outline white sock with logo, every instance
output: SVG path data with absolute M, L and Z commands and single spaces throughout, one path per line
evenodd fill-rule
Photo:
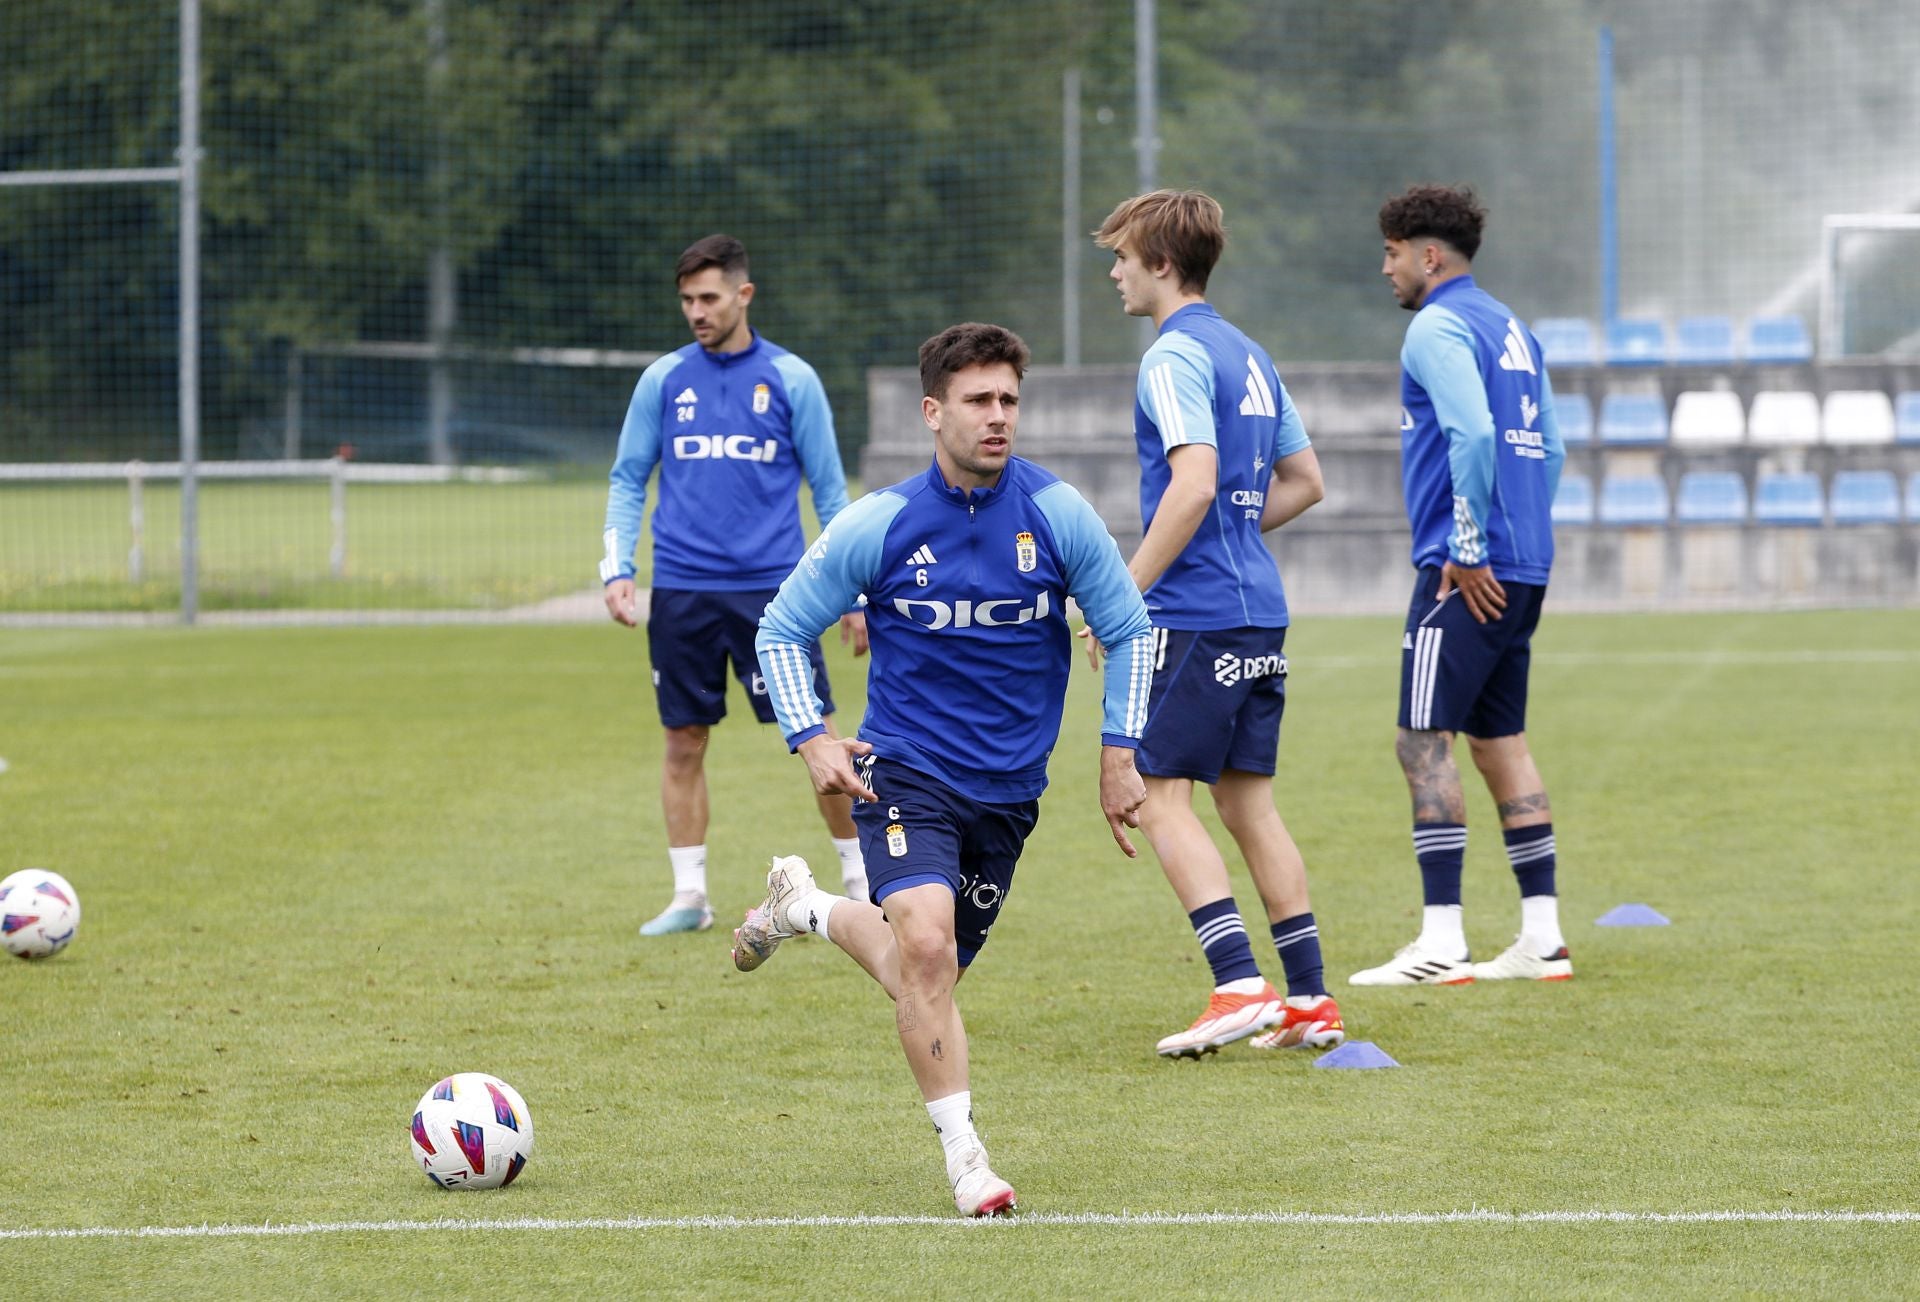
M 703 907 L 707 901 L 707 872 L 706 865 L 707 847 L 703 844 L 688 846 L 670 846 L 668 850 L 675 886 L 673 907 Z
M 787 906 L 786 924 L 796 933 L 811 932 L 829 940 L 829 917 L 834 907 L 844 901 L 845 897 L 836 896 L 817 888 L 799 897 Z
M 964 1091 L 925 1103 L 927 1110 L 943 1146 L 950 1179 L 958 1160 L 979 1143 L 972 1119 L 970 1091 Z
M 1463 907 L 1456 905 L 1428 905 L 1423 907 L 1423 922 L 1418 942 L 1421 949 L 1450 959 L 1457 959 L 1468 954 L 1463 927 Z
M 847 898 L 862 902 L 868 901 L 869 896 L 867 875 L 858 837 L 850 838 L 829 838 L 839 859 L 844 893 Z

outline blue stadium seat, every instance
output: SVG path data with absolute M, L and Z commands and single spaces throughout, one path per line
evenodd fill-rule
M 1899 443 L 1920 443 L 1920 392 L 1901 392 L 1896 399 L 1896 438 Z
M 1599 359 L 1593 325 L 1588 319 L 1577 317 L 1550 317 L 1533 322 L 1533 333 L 1541 347 L 1545 361 L 1550 366 L 1597 366 Z
M 1824 518 L 1820 480 L 1814 473 L 1795 472 L 1761 475 L 1757 484 L 1754 503 L 1754 518 L 1759 522 L 1778 525 L 1820 525 Z
M 1586 446 L 1592 442 L 1594 430 L 1593 409 L 1589 398 L 1583 393 L 1555 394 L 1554 409 L 1557 426 L 1564 444 L 1569 447 Z
M 1831 482 L 1830 501 L 1834 524 L 1897 524 L 1900 517 L 1899 490 L 1893 473 L 1885 470 L 1838 471 Z
M 1905 511 L 1907 520 L 1920 525 L 1920 472 L 1915 472 L 1909 477 L 1905 497 Z
M 1665 324 L 1657 318 L 1618 318 L 1608 324 L 1606 332 L 1606 363 L 1611 366 L 1663 365 L 1670 359 Z
M 1598 517 L 1601 524 L 1620 525 L 1663 525 L 1667 523 L 1669 512 L 1669 499 L 1665 480 L 1655 476 L 1626 476 L 1607 479 L 1604 483 L 1598 505 Z
M 1551 510 L 1552 523 L 1556 525 L 1590 525 L 1594 518 L 1595 504 L 1591 481 L 1584 475 L 1568 473 L 1561 476 Z M 1920 483 L 1920 476 L 1916 476 L 1916 483 Z
M 1676 517 L 1681 524 L 1744 524 L 1747 512 L 1747 496 L 1744 482 L 1738 473 L 1726 471 L 1697 471 L 1684 474 L 1679 483 L 1676 505 Z
M 1810 361 L 1813 355 L 1812 341 L 1805 324 L 1796 314 L 1767 317 L 1756 317 L 1748 322 L 1745 353 L 1745 361 L 1769 363 Z
M 1682 364 L 1731 364 L 1735 359 L 1735 334 L 1732 318 L 1724 316 L 1698 316 L 1679 319 L 1676 329 L 1674 360 Z
M 1599 434 L 1602 445 L 1643 445 L 1665 443 L 1668 432 L 1668 418 L 1664 398 L 1658 393 L 1609 393 L 1603 401 L 1599 421 Z

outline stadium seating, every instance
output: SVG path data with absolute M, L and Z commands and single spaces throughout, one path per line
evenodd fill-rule
M 1812 341 L 1805 324 L 1797 314 L 1754 318 L 1748 322 L 1744 359 L 1752 363 L 1790 363 L 1811 361 L 1813 354 Z
M 1567 473 L 1561 476 L 1551 510 L 1552 523 L 1556 525 L 1588 525 L 1593 522 L 1595 505 L 1591 481 L 1584 475 Z M 1916 476 L 1916 483 L 1920 483 L 1920 476 Z
M 1735 359 L 1735 332 L 1731 318 L 1724 316 L 1699 316 L 1680 319 L 1677 323 L 1674 344 L 1674 361 L 1681 364 L 1732 364 Z
M 1905 497 L 1905 513 L 1908 520 L 1920 525 L 1920 472 L 1915 472 L 1908 479 Z
M 1541 347 L 1545 361 L 1550 366 L 1589 366 L 1598 364 L 1599 358 L 1592 323 L 1585 318 L 1573 317 L 1542 318 L 1533 323 L 1533 333 Z
M 1901 443 L 1920 443 L 1920 392 L 1901 392 L 1895 401 L 1896 415 L 1896 440 Z
M 1749 443 L 1766 446 L 1811 446 L 1819 441 L 1820 411 L 1818 399 L 1809 391 L 1766 390 L 1756 394 L 1748 416 L 1747 430 Z
M 1843 445 L 1891 445 L 1895 436 L 1895 418 L 1892 402 L 1885 393 L 1877 390 L 1836 390 L 1828 394 L 1822 406 L 1822 436 L 1825 443 Z
M 1602 444 L 1614 446 L 1660 444 L 1666 441 L 1668 431 L 1666 406 L 1659 393 L 1609 393 L 1603 401 L 1599 421 L 1599 436 Z
M 1682 524 L 1707 525 L 1741 524 L 1746 520 L 1747 496 L 1744 481 L 1738 473 L 1727 471 L 1696 471 L 1684 474 L 1680 479 L 1676 503 L 1676 519 Z
M 1881 470 L 1837 471 L 1831 484 L 1830 505 L 1834 524 L 1897 524 L 1900 517 L 1899 491 L 1893 472 Z
M 1671 436 L 1675 447 L 1717 447 L 1736 446 L 1745 440 L 1746 418 L 1738 395 L 1731 391 L 1688 391 L 1678 394 L 1672 415 Z
M 1605 341 L 1606 363 L 1611 366 L 1663 365 L 1670 359 L 1665 324 L 1657 318 L 1623 318 L 1608 322 Z
M 1820 525 L 1824 517 L 1820 480 L 1812 473 L 1761 474 L 1756 487 L 1753 515 L 1757 522 L 1778 525 Z
M 1569 447 L 1586 446 L 1592 442 L 1594 430 L 1593 410 L 1590 399 L 1583 393 L 1555 394 L 1554 409 L 1557 426 L 1564 444 Z
M 1601 524 L 1618 525 L 1666 525 L 1669 514 L 1669 498 L 1665 480 L 1655 476 L 1626 476 L 1606 479 L 1598 503 L 1598 518 Z

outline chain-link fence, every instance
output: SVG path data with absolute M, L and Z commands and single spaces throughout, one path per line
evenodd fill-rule
M 941 6 L 916 0 L 747 0 L 722 6 L 619 0 L 205 0 L 200 22 L 200 454 L 210 466 L 197 534 L 203 606 L 509 608 L 593 586 L 606 468 L 631 386 L 647 357 L 685 343 L 670 268 L 686 243 L 720 229 L 742 237 L 754 256 L 754 325 L 812 362 L 825 379 L 850 467 L 869 440 L 868 370 L 908 364 L 920 339 L 956 319 L 989 318 L 1018 328 L 1043 362 L 1131 363 L 1140 346 L 1084 233 L 1139 184 L 1139 85 L 1134 0 L 1034 0 Z M 1373 214 L 1384 195 L 1416 179 L 1473 182 L 1493 214 L 1478 274 L 1526 317 L 1587 324 L 1598 370 L 1567 387 L 1605 406 L 1608 313 L 1657 321 L 1676 350 L 1683 320 L 1727 332 L 1727 362 L 1698 386 L 1737 392 L 1744 417 L 1768 384 L 1826 396 L 1855 382 L 1816 368 L 1777 377 L 1740 371 L 1755 320 L 1798 320 L 1813 348 L 1893 360 L 1920 351 L 1920 232 L 1896 219 L 1920 208 L 1920 31 L 1895 0 L 1429 2 L 1209 0 L 1155 9 L 1157 180 L 1210 190 L 1225 203 L 1232 240 L 1213 298 L 1282 362 L 1393 362 L 1405 321 L 1382 287 Z M 174 1 L 10 0 L 0 23 L 0 470 L 0 611 L 172 610 L 178 605 L 180 188 L 170 180 L 79 181 L 66 173 L 175 168 L 181 121 L 180 9 Z M 1841 467 L 1885 472 L 1905 494 L 1912 472 L 1894 434 L 1880 461 L 1813 466 L 1825 493 Z M 1895 364 L 1858 381 L 1896 406 L 1920 381 Z M 402 484 L 371 469 L 400 463 L 458 469 Z M 1690 380 L 1666 371 L 1656 386 L 1670 415 Z M 1822 238 L 1832 214 L 1883 218 Z M 1750 496 L 1767 466 L 1739 464 Z M 1585 468 L 1597 497 L 1609 468 Z

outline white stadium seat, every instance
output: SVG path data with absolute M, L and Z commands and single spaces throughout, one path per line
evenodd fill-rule
M 1677 396 L 1671 420 L 1671 441 L 1675 446 L 1694 447 L 1721 447 L 1738 445 L 1744 441 L 1746 434 L 1746 417 L 1738 395 L 1731 391 L 1685 391 Z
M 1895 442 L 1895 416 L 1892 401 L 1886 393 L 1876 390 L 1836 390 L 1828 394 L 1822 409 L 1822 436 L 1825 443 L 1845 445 L 1886 445 Z
M 1767 390 L 1756 394 L 1748 416 L 1748 441 L 1754 445 L 1771 446 L 1811 446 L 1819 442 L 1820 412 L 1818 400 L 1812 392 L 1789 390 Z

